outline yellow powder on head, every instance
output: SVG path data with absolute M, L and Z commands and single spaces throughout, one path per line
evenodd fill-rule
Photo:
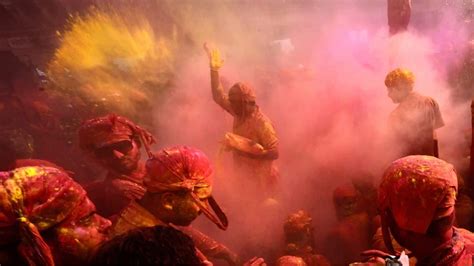
M 398 68 L 388 73 L 385 80 L 385 84 L 387 87 L 391 87 L 396 86 L 399 82 L 403 82 L 414 85 L 415 80 L 415 76 L 410 70 Z

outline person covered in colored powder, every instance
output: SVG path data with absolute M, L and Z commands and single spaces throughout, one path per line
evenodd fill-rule
M 263 191 L 266 197 L 270 198 L 274 196 L 276 189 L 279 174 L 274 161 L 279 158 L 278 137 L 272 123 L 269 118 L 262 113 L 259 107 L 256 103 L 256 97 L 253 88 L 247 84 L 240 82 L 235 83 L 230 89 L 228 93 L 225 93 L 219 77 L 219 70 L 223 63 L 220 57 L 220 53 L 217 49 L 211 50 L 205 43 L 204 47 L 209 57 L 210 65 L 212 95 L 215 102 L 234 117 L 233 128 L 232 133 L 226 133 L 224 141 L 225 146 L 233 152 L 234 163 L 239 174 L 242 174 L 245 180 L 250 180 L 257 191 Z
M 472 265 L 474 252 L 474 234 L 466 230 L 457 228 L 453 226 L 455 218 L 455 203 L 458 190 L 458 183 L 456 173 L 452 165 L 444 161 L 431 156 L 416 155 L 402 158 L 395 161 L 386 169 L 379 187 L 378 200 L 378 207 L 381 214 L 383 239 L 388 250 L 393 255 L 400 251 L 394 250 L 391 239 L 391 235 L 403 248 L 408 249 L 417 260 L 417 265 Z M 373 256 L 383 256 L 388 254 L 376 251 L 367 251 L 364 255 Z
M 224 259 L 232 265 L 237 264 L 239 260 L 237 256 L 226 247 L 198 231 L 188 226 L 202 213 L 206 216 L 221 229 L 225 230 L 228 225 L 227 217 L 212 196 L 212 169 L 206 154 L 196 149 L 184 146 L 177 147 L 166 148 L 154 153 L 146 163 L 147 174 L 144 180 L 144 185 L 146 192 L 141 199 L 133 200 L 119 215 L 112 227 L 111 236 L 117 236 L 137 227 L 147 227 L 159 225 L 170 226 L 178 226 L 180 230 L 189 235 L 193 240 L 200 251 L 207 256 L 218 259 Z
M 407 30 L 410 21 L 411 13 L 411 0 L 387 0 L 387 11 L 389 30 L 390 35 L 394 35 Z
M 287 265 L 285 264 L 278 264 L 287 260 L 283 258 L 298 258 L 302 260 L 304 264 L 299 265 L 320 266 L 326 266 L 330 265 L 329 261 L 323 256 L 317 253 L 314 238 L 314 228 L 312 222 L 312 218 L 306 211 L 300 210 L 289 215 L 284 224 L 285 247 L 284 256 L 279 258 L 276 265 Z
M 83 265 L 96 247 L 106 239 L 111 222 L 95 213 L 95 206 L 88 198 L 84 189 L 70 178 L 64 171 L 49 167 L 24 167 L 5 172 L 0 172 L 0 265 Z
M 108 172 L 104 180 L 96 181 L 86 186 L 86 189 L 92 201 L 96 204 L 98 213 L 113 220 L 111 217 L 117 214 L 133 200 L 140 199 L 144 194 L 143 179 L 145 175 L 145 170 L 144 163 L 140 161 L 141 154 L 140 149 L 143 145 L 146 149 L 156 141 L 149 132 L 143 129 L 124 117 L 112 114 L 88 120 L 83 123 L 79 129 L 79 142 L 81 149 L 102 165 Z
M 333 265 L 347 265 L 352 262 L 360 260 L 360 253 L 370 247 L 371 233 L 371 221 L 365 207 L 363 198 L 359 191 L 350 183 L 336 188 L 333 193 L 333 201 L 337 218 L 337 223 L 330 229 L 325 242 L 325 254 Z
M 402 156 L 413 155 L 429 155 L 438 157 L 438 144 L 436 138 L 435 130 L 444 126 L 444 122 L 440 110 L 438 103 L 433 99 L 429 97 L 421 95 L 413 90 L 415 82 L 414 74 L 410 70 L 397 68 L 386 75 L 385 82 L 388 92 L 388 96 L 393 102 L 398 104 L 394 111 L 390 114 L 389 123 L 393 139 L 401 150 Z

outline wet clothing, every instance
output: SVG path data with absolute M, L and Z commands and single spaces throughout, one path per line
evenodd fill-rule
M 12 250 L 12 246 L 17 246 L 23 250 L 35 249 L 34 246 L 20 242 L 25 236 L 18 231 L 18 218 L 24 217 L 25 221 L 29 221 L 35 226 L 50 248 L 56 265 L 77 263 L 84 262 L 95 247 L 106 238 L 107 231 L 110 226 L 110 222 L 95 213 L 95 208 L 80 185 L 73 181 L 65 172 L 55 168 L 47 167 L 23 167 L 7 172 L 0 172 L 0 240 L 1 250 Z M 3 266 L 9 263 L 1 263 Z
M 429 97 L 423 96 L 415 92 L 411 92 L 396 108 L 390 115 L 389 121 L 390 128 L 395 141 L 402 147 L 403 152 L 403 156 L 412 155 L 426 155 L 435 156 L 434 130 L 440 128 L 445 125 L 438 105 L 436 101 Z

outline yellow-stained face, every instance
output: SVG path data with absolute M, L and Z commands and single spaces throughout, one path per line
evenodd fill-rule
M 187 226 L 191 224 L 202 212 L 200 207 L 197 203 L 195 199 L 192 195 L 190 191 L 181 191 L 177 192 L 167 193 L 163 196 L 163 203 L 170 213 L 169 218 L 169 222 L 181 226 Z M 198 184 L 195 188 L 193 192 L 197 197 L 205 205 L 207 204 L 207 200 L 211 195 L 211 187 L 207 184 L 200 185 Z
M 204 200 L 208 199 L 211 196 L 212 190 L 211 186 L 208 184 L 197 184 L 195 187 L 193 192 L 197 195 L 199 199 Z
M 181 191 L 183 192 L 166 193 L 165 200 L 164 199 L 165 208 L 169 210 L 170 214 L 168 220 L 170 222 L 176 225 L 183 226 L 187 226 L 191 224 L 201 213 L 200 208 L 192 196 L 190 192 Z

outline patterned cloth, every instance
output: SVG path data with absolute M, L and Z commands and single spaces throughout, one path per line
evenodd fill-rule
M 147 175 L 143 181 L 148 193 L 159 193 L 167 191 L 189 191 L 195 202 L 206 216 L 220 228 L 226 230 L 228 223 L 227 218 L 211 194 L 212 188 L 212 180 L 211 175 L 213 171 L 210 162 L 205 154 L 199 150 L 184 146 L 175 147 L 163 149 L 153 155 L 146 163 Z
M 463 229 L 453 228 L 453 236 L 451 240 L 436 249 L 429 257 L 422 259 L 417 262 L 417 265 L 437 265 L 456 266 L 473 265 L 474 246 L 473 237 L 474 239 L 474 234 L 468 231 Z
M 87 151 L 94 151 L 94 150 L 111 144 L 125 140 L 130 140 L 135 137 L 140 141 L 144 142 L 145 147 L 154 143 L 155 141 L 151 134 L 126 118 L 112 114 L 102 117 L 91 119 L 84 122 L 79 129 L 79 141 L 81 148 Z
M 80 185 L 73 181 L 65 172 L 58 169 L 47 167 L 22 167 L 9 172 L 0 172 L 0 245 L 7 246 L 16 244 L 20 237 L 17 220 L 19 213 L 34 224 L 52 250 L 68 256 L 68 260 L 73 261 L 73 258 L 86 259 L 94 247 L 106 238 L 106 232 L 111 222 L 96 214 L 94 205 L 87 197 L 85 192 Z M 21 199 L 21 205 L 13 205 L 13 199 Z M 60 257 L 55 257 L 54 261 L 61 261 Z

